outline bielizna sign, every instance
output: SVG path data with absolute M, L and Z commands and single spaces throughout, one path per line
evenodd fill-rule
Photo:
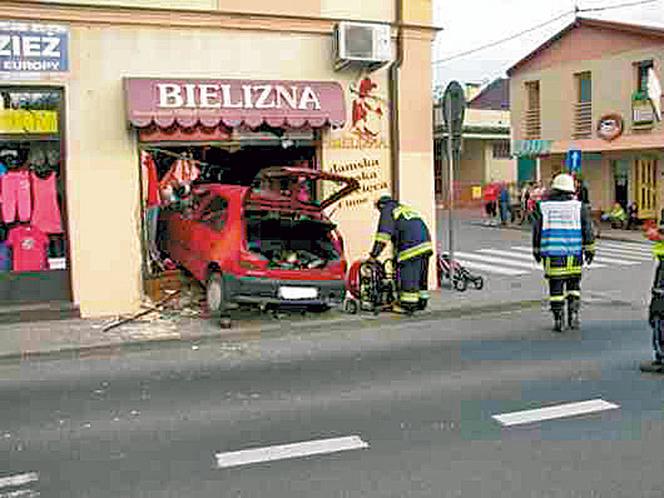
M 336 82 L 322 81 L 224 80 L 190 80 L 125 78 L 124 82 L 129 120 L 134 126 L 143 127 L 155 124 L 163 129 L 176 124 L 185 128 L 194 126 L 199 123 L 207 127 L 223 124 L 229 127 L 235 127 L 243 123 L 255 128 L 265 122 L 270 126 L 298 128 L 307 125 L 314 127 L 329 124 L 340 127 L 345 121 L 345 105 L 342 87 Z
M 68 30 L 66 26 L 28 23 L 26 22 L 0 21 L 0 72 L 68 72 Z

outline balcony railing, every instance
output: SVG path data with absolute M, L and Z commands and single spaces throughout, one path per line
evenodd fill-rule
M 586 138 L 590 138 L 592 135 L 592 102 L 580 102 L 575 104 L 574 125 L 574 131 L 573 136 L 575 139 Z
M 525 117 L 525 138 L 529 140 L 537 139 L 541 138 L 541 116 L 540 107 L 526 110 Z

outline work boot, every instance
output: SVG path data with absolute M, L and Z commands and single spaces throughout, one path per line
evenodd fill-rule
M 568 325 L 570 329 L 577 330 L 580 328 L 579 309 L 578 302 L 570 301 L 568 304 Z
M 564 314 L 563 310 L 553 310 L 554 324 L 553 331 L 558 332 L 563 332 Z

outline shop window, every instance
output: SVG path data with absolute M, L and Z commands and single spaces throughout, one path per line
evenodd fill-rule
M 576 99 L 574 111 L 574 138 L 590 138 L 592 134 L 592 77 L 590 72 L 575 73 L 576 93 Z
M 64 162 L 61 145 L 62 133 L 62 110 L 64 102 L 62 90 L 21 87 L 0 88 L 0 189 L 2 193 L 0 216 L 0 303 L 28 303 L 54 301 L 71 301 L 71 295 L 66 232 Z
M 493 155 L 492 153 L 494 159 L 509 159 L 511 156 L 510 146 L 510 142 L 506 140 L 503 140 L 492 143 Z
M 525 118 L 525 131 L 526 139 L 539 139 L 541 136 L 541 121 L 540 98 L 540 81 L 531 81 L 525 83 L 527 104 Z

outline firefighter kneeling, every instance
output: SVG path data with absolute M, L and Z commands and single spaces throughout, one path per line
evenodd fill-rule
M 591 263 L 594 257 L 594 237 L 589 208 L 574 198 L 575 187 L 573 178 L 567 174 L 561 174 L 555 177 L 551 186 L 552 191 L 548 199 L 540 202 L 536 208 L 533 232 L 533 255 L 538 263 L 543 261 L 546 278 L 549 282 L 550 294 L 550 305 L 554 318 L 554 330 L 560 332 L 563 328 L 565 301 L 568 306 L 568 326 L 573 329 L 579 328 L 579 314 L 581 293 L 580 284 L 584 256 L 587 264 Z
M 388 242 L 392 241 L 396 256 L 399 297 L 400 306 L 394 305 L 393 312 L 412 312 L 418 309 L 425 309 L 429 298 L 428 291 L 428 276 L 429 260 L 433 253 L 433 249 L 429 230 L 419 214 L 414 210 L 393 200 L 390 196 L 384 195 L 376 203 L 376 207 L 380 212 L 378 227 L 370 257 L 374 259 L 378 257 Z

